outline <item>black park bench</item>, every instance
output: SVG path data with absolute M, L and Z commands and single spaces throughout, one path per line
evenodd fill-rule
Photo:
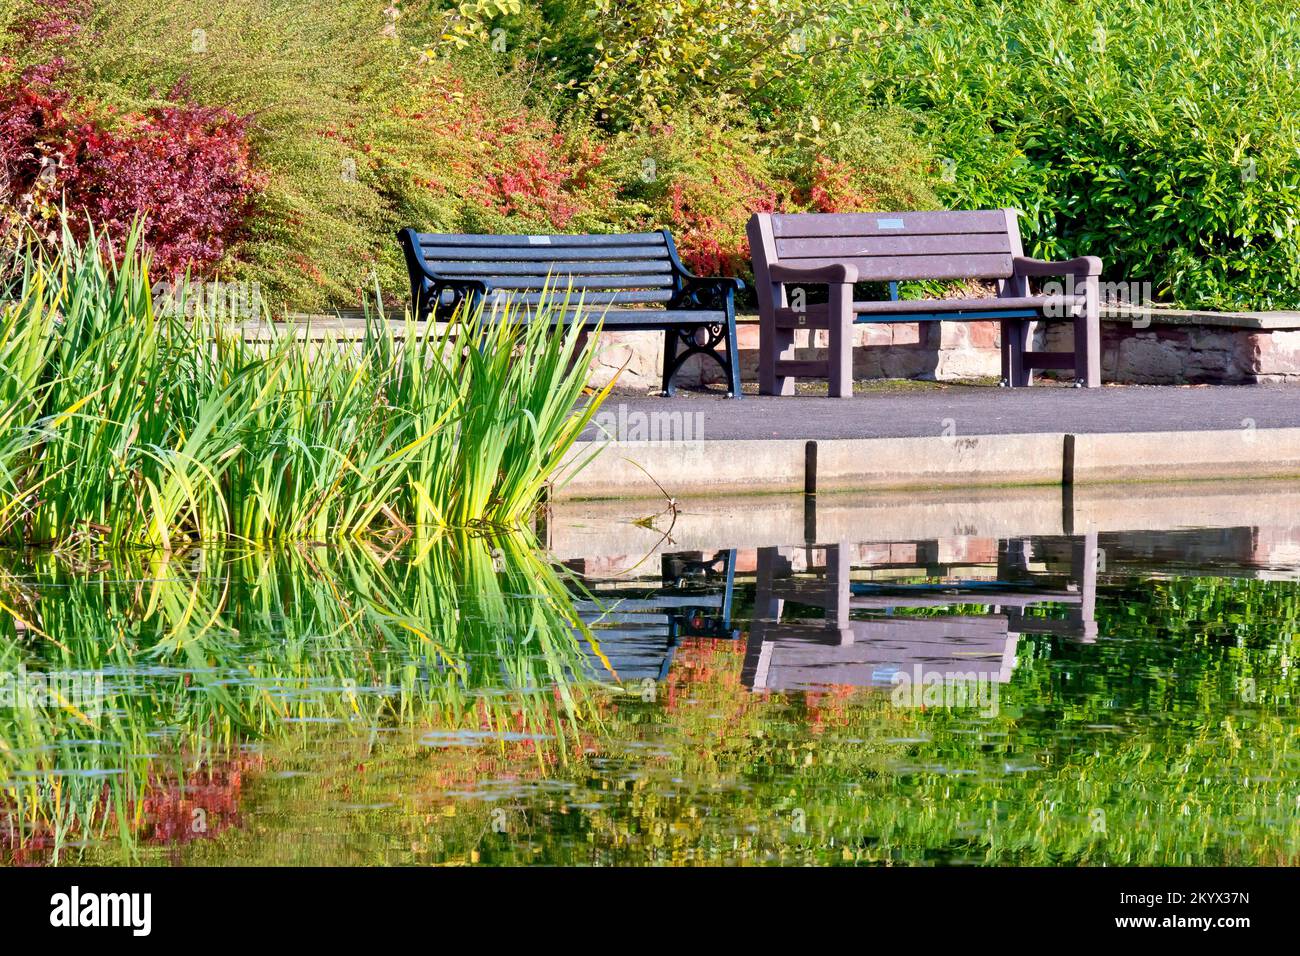
M 793 395 L 797 376 L 828 378 L 832 397 L 852 396 L 852 324 L 859 323 L 996 320 L 1001 322 L 1002 384 L 1013 387 L 1031 385 L 1034 369 L 1072 369 L 1078 386 L 1100 386 L 1100 259 L 1088 256 L 1057 263 L 1024 257 L 1014 209 L 956 211 L 832 214 L 755 214 L 748 227 L 760 317 L 759 391 L 763 394 Z M 899 300 L 896 285 L 902 280 L 996 280 L 998 297 Z M 1034 323 L 1047 319 L 1073 324 L 1073 351 L 1066 352 L 1031 351 Z M 828 329 L 829 358 L 820 362 L 792 358 L 795 329 Z M 854 282 L 888 282 L 890 300 L 854 301 Z M 806 304 L 789 294 L 788 287 L 826 286 L 828 303 Z M 1030 278 L 1063 277 L 1062 294 L 1033 294 L 1029 285 Z
M 730 396 L 741 397 L 736 339 L 734 293 L 744 285 L 739 279 L 696 277 L 682 265 L 669 231 L 602 235 L 491 235 L 423 233 L 407 228 L 398 233 L 407 261 L 414 313 L 419 320 L 450 321 L 458 311 L 483 304 L 485 318 L 510 301 L 526 320 L 545 294 L 551 320 L 613 331 L 664 331 L 663 392 L 674 394 L 673 377 L 691 355 L 708 355 L 724 370 Z M 570 293 L 568 309 L 561 308 Z

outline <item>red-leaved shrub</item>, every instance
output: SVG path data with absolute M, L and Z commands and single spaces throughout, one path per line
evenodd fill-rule
M 91 0 L 29 0 L 30 5 L 19 13 L 14 24 L 14 31 L 20 37 L 30 42 L 66 40 L 80 32 L 91 11 Z
M 53 236 L 61 207 L 67 209 L 74 231 L 83 232 L 90 221 L 117 247 L 135 218 L 143 218 L 157 271 L 175 275 L 188 268 L 200 275 L 220 261 L 243 223 L 250 199 L 261 182 L 250 161 L 245 120 L 224 109 L 176 102 L 135 115 L 112 117 L 112 123 L 75 107 L 69 95 L 57 86 L 58 62 L 25 71 L 18 81 L 0 90 L 0 207 L 4 212 L 5 232 L 29 225 L 44 239 Z
M 75 166 L 64 188 L 69 209 L 85 214 L 104 231 L 114 245 L 124 239 L 134 217 L 143 216 L 156 267 L 172 275 L 190 267 L 200 274 L 222 260 L 228 243 L 243 222 L 249 200 L 260 181 L 250 162 L 245 120 L 222 108 L 178 104 L 157 108 L 127 121 L 124 128 L 104 130 L 84 125 Z
M 558 230 L 591 228 L 587 223 L 606 217 L 614 201 L 612 185 L 600 172 L 606 148 L 587 136 L 561 128 L 550 116 L 512 103 L 491 100 L 482 90 L 469 90 L 463 79 L 442 70 L 428 78 L 421 110 L 405 118 L 418 122 L 428 139 L 429 168 L 436 175 L 423 184 L 434 192 L 459 196 L 477 208 L 478 225 L 490 228 L 545 228 Z

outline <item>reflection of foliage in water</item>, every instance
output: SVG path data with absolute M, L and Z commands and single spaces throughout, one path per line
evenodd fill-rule
M 232 833 L 194 850 L 196 862 L 825 863 L 1211 864 L 1294 863 L 1300 860 L 1300 813 L 1294 789 L 1300 728 L 1294 708 L 1300 682 L 1291 664 L 1300 588 L 1293 584 L 1215 579 L 1180 579 L 1104 586 L 1098 610 L 1102 638 L 1090 646 L 1033 634 L 1021 639 L 1019 664 L 994 719 L 959 711 L 894 708 L 887 693 L 839 690 L 797 695 L 754 695 L 741 685 L 739 645 L 695 641 L 682 649 L 659 701 L 625 700 L 607 717 L 596 751 L 551 782 L 522 778 L 503 762 L 464 754 L 461 775 L 438 778 L 418 745 L 390 748 L 382 761 L 356 776 L 350 752 L 325 773 L 279 781 L 263 793 L 271 834 Z M 317 828 L 346 838 L 317 843 L 291 837 Z M 309 769 L 310 761 L 291 753 L 282 766 Z M 372 808 L 340 810 L 347 801 Z
M 76 699 L 0 709 L 0 847 L 56 849 L 75 836 L 114 837 L 129 850 L 143 832 L 174 839 L 178 825 L 161 818 L 189 807 L 205 810 L 203 790 L 224 789 L 212 802 L 233 814 L 229 793 L 250 760 L 246 746 L 253 741 L 303 742 L 320 735 L 320 725 L 365 738 L 429 728 L 489 737 L 516 755 L 526 752 L 537 767 L 567 761 L 581 722 L 590 725 L 589 702 L 572 678 L 581 669 L 580 625 L 563 582 L 522 538 L 440 537 L 413 554 L 385 555 L 372 548 L 305 548 L 231 556 L 221 552 L 143 553 L 91 568 L 54 554 L 26 555 L 11 562 L 0 580 L 0 599 L 8 608 L 0 635 L 0 672 L 31 675 L 73 671 L 103 673 L 102 713 Z

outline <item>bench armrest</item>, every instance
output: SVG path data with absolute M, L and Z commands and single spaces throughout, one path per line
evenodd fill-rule
M 682 285 L 680 290 L 666 306 L 670 309 L 726 309 L 737 291 L 743 290 L 745 284 L 742 279 L 731 277 L 699 277 L 683 270 L 681 276 Z
M 494 290 L 491 282 L 482 279 L 467 277 L 441 275 L 429 270 L 425 264 L 418 259 L 408 260 L 408 264 L 416 269 L 423 278 L 433 285 L 435 289 L 450 290 L 462 292 L 471 292 L 481 295 L 485 295 Z
M 856 266 L 848 263 L 839 263 L 821 266 L 806 266 L 778 263 L 769 266 L 768 270 L 771 281 L 779 283 L 799 283 L 822 284 L 855 283 L 858 278 L 858 270 Z
M 1099 276 L 1102 270 L 1102 260 L 1095 256 L 1084 256 L 1068 260 L 1053 262 L 1027 257 L 1013 257 L 1013 275 L 1027 277 L 1053 277 L 1070 275 L 1078 278 Z
M 464 302 L 485 296 L 492 291 L 491 283 L 481 279 L 438 275 L 429 269 L 419 249 L 419 234 L 407 227 L 398 233 L 398 239 L 403 249 L 411 283 L 412 303 L 417 313 L 417 318 L 422 318 L 429 313 L 446 315 Z M 450 306 L 443 307 L 442 294 L 449 291 L 453 294 L 453 301 Z M 431 288 L 425 289 L 426 282 Z

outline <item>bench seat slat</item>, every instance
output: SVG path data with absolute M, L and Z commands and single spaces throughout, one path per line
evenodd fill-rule
M 859 281 L 887 281 L 1009 278 L 1012 274 L 1012 256 L 1008 254 L 976 254 L 967 255 L 887 257 L 873 258 L 841 257 L 811 258 L 796 260 L 798 265 L 815 267 L 848 263 L 857 266 Z
M 419 234 L 420 247 L 455 246 L 478 247 L 522 247 L 533 249 L 552 247 L 586 248 L 608 246 L 650 246 L 666 249 L 662 234 L 657 232 L 645 233 L 595 235 L 568 235 L 556 234 L 534 235 L 442 234 Z
M 590 308 L 561 310 L 557 308 L 547 313 L 552 322 L 571 321 L 580 317 L 585 324 L 593 326 L 601 321 L 607 329 L 643 330 L 663 329 L 687 325 L 724 323 L 728 320 L 725 312 L 709 310 L 672 310 L 652 307 L 638 308 L 607 308 L 601 304 Z M 529 310 L 525 309 L 515 315 L 516 320 L 527 321 L 529 317 Z M 489 308 L 484 312 L 484 316 L 500 315 L 502 310 Z
M 581 295 L 584 291 L 599 290 L 629 291 L 636 290 L 673 289 L 672 276 L 661 276 L 652 273 L 651 276 L 491 276 L 490 280 L 494 290 L 498 289 L 516 292 L 549 290 L 556 295 L 564 295 L 572 291 L 572 295 Z
M 601 276 L 558 274 L 547 276 L 491 276 L 492 286 L 497 289 L 541 291 L 545 287 L 562 296 L 571 287 L 575 294 L 588 290 L 672 289 L 674 285 L 672 276 L 665 273 L 639 275 Z
M 466 247 L 440 245 L 421 247 L 426 260 L 466 261 L 487 264 L 512 261 L 535 262 L 563 262 L 577 260 L 669 261 L 665 247 L 635 246 L 565 247 L 536 246 L 532 247 Z
M 1004 310 L 1029 310 L 1042 311 L 1049 309 L 1060 312 L 1062 316 L 1071 315 L 1086 306 L 1086 299 L 1082 296 L 1042 295 L 1023 297 L 990 297 L 982 298 L 858 301 L 853 302 L 853 311 L 860 315 L 904 315 L 914 313 L 935 313 L 974 311 L 989 312 Z
M 606 292 L 582 292 L 576 289 L 571 294 L 561 288 L 546 293 L 538 292 L 517 293 L 508 291 L 490 296 L 489 304 L 512 302 L 516 304 L 537 305 L 545 295 L 546 301 L 554 305 L 562 305 L 567 299 L 570 305 L 575 304 L 581 299 L 586 306 L 610 304 L 641 304 L 666 303 L 676 294 L 670 290 L 641 290 Z
M 571 275 L 672 275 L 672 270 L 668 262 L 648 260 L 633 262 L 606 261 L 532 262 L 426 261 L 426 265 L 433 274 L 451 277 L 489 277 L 515 275 L 524 276 Z

